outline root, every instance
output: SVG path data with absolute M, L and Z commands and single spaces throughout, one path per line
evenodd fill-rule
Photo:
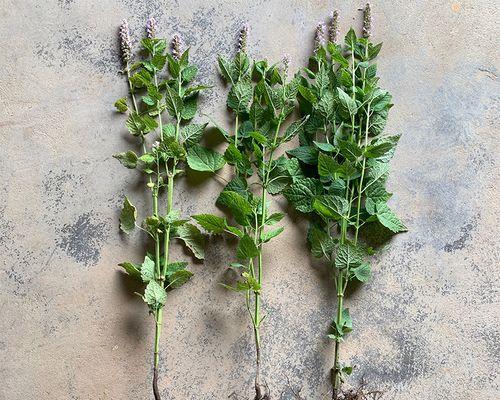
M 154 367 L 153 372 L 153 391 L 155 400 L 161 400 L 161 398 L 158 387 L 158 371 L 156 367 Z
M 332 398 L 334 400 L 378 400 L 382 398 L 384 392 L 379 390 L 366 390 L 366 383 L 363 378 L 358 388 L 342 389 L 334 390 Z
M 255 385 L 255 390 L 256 394 L 254 400 L 269 400 L 271 399 L 270 395 L 270 391 L 268 386 L 266 382 L 262 385 L 262 384 L 256 382 Z

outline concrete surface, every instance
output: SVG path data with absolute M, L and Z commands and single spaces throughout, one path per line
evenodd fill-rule
M 224 109 L 225 92 L 216 76 L 215 54 L 232 52 L 236 29 L 246 20 L 251 26 L 250 53 L 278 61 L 284 50 L 292 55 L 292 69 L 304 64 L 309 53 L 315 24 L 336 7 L 341 10 L 343 33 L 350 24 L 360 25 L 359 2 L 301 1 L 164 1 L 2 0 L 0 4 L 0 116 L 1 130 L 0 155 L 0 400 L 59 400 L 150 399 L 152 324 L 146 308 L 116 266 L 117 262 L 140 259 L 140 234 L 127 239 L 119 235 L 117 220 L 121 197 L 128 192 L 137 203 L 147 204 L 135 176 L 110 156 L 129 147 L 122 117 L 114 112 L 112 103 L 127 92 L 124 80 L 116 72 L 120 68 L 115 34 L 122 18 L 127 17 L 137 35 L 149 14 L 158 18 L 162 35 L 180 32 L 191 47 L 204 79 L 217 85 L 205 99 L 203 111 L 224 122 L 227 118 Z M 348 299 L 356 327 L 343 348 L 343 357 L 358 366 L 357 376 L 387 390 L 389 399 L 405 400 L 454 399 L 496 400 L 500 398 L 498 368 L 500 363 L 498 288 L 499 271 L 498 220 L 499 89 L 498 72 L 498 1 L 405 1 L 374 1 L 375 38 L 385 43 L 378 65 L 383 85 L 393 93 L 395 103 L 387 132 L 403 134 L 394 162 L 389 186 L 395 194 L 392 204 L 410 228 L 409 233 L 398 236 L 375 262 L 374 281 Z M 205 263 L 192 266 L 196 278 L 169 297 L 162 348 L 161 386 L 165 399 L 223 399 L 233 392 L 249 395 L 253 371 L 252 340 L 241 297 L 217 287 L 232 254 L 222 239 L 210 242 Z M 267 267 L 264 301 L 268 316 L 264 330 L 265 374 L 276 398 L 292 399 L 287 380 L 309 400 L 318 400 L 329 387 L 327 378 L 332 360 L 332 344 L 325 337 L 336 303 L 323 265 L 311 261 L 304 242 L 304 220 L 294 214 L 285 221 L 287 229 L 266 252 Z M 184 213 L 211 211 L 220 185 L 214 181 L 181 186 L 175 200 Z M 284 208 L 286 203 L 278 199 L 274 209 Z

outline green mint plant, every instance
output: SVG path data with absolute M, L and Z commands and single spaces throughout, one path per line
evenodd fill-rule
M 385 187 L 389 172 L 389 164 L 400 136 L 383 136 L 389 110 L 393 106 L 391 94 L 380 88 L 376 65 L 373 61 L 381 50 L 382 43 L 375 44 L 370 41 L 372 24 L 371 11 L 368 3 L 364 11 L 363 36 L 358 38 L 352 27 L 348 32 L 343 46 L 337 43 L 338 31 L 338 12 L 334 13 L 327 30 L 321 23 L 316 29 L 314 53 L 310 60 L 310 68 L 305 68 L 298 90 L 298 98 L 301 116 L 308 117 L 303 133 L 299 137 L 300 146 L 287 153 L 301 165 L 293 177 L 293 184 L 283 193 L 296 210 L 309 216 L 310 222 L 307 237 L 313 257 L 326 259 L 332 268 L 337 296 L 337 310 L 329 336 L 335 343 L 332 373 L 333 399 L 362 397 L 349 397 L 349 392 L 342 391 L 341 385 L 352 372 L 352 367 L 340 363 L 341 343 L 353 328 L 350 312 L 344 305 L 344 299 L 348 286 L 355 281 L 365 283 L 371 278 L 371 269 L 368 258 L 376 252 L 370 245 L 375 229 L 383 229 L 391 233 L 403 232 L 407 229 L 386 203 L 392 197 Z M 325 44 L 325 30 L 329 34 Z
M 223 285 L 228 289 L 242 293 L 253 329 L 255 345 L 255 400 L 270 399 L 270 390 L 261 376 L 262 354 L 261 327 L 265 317 L 262 312 L 262 287 L 266 266 L 263 259 L 264 246 L 283 231 L 283 227 L 274 227 L 285 215 L 279 212 L 270 212 L 270 196 L 280 194 L 291 182 L 290 161 L 283 155 L 278 156 L 280 147 L 300 133 L 307 118 L 292 123 L 287 127 L 283 126 L 295 108 L 297 92 L 300 80 L 299 75 L 288 82 L 289 58 L 285 56 L 281 65 L 269 65 L 266 60 L 251 61 L 246 52 L 248 28 L 244 26 L 240 33 L 237 53 L 233 60 L 218 56 L 218 63 L 222 77 L 230 87 L 227 98 L 227 106 L 234 117 L 234 127 L 231 133 L 222 127 L 218 127 L 228 144 L 222 159 L 233 168 L 233 176 L 217 198 L 217 205 L 226 209 L 231 217 L 232 223 L 225 217 L 205 214 L 192 216 L 207 231 L 214 234 L 228 233 L 238 239 L 236 254 L 237 262 L 231 263 L 231 268 L 238 272 L 240 279 L 233 285 Z M 197 159 L 192 159 L 188 151 L 188 162 L 191 168 L 201 170 Z
M 199 229 L 187 219 L 180 218 L 180 212 L 174 209 L 174 181 L 183 174 L 187 155 L 201 148 L 198 143 L 202 137 L 207 124 L 195 124 L 190 122 L 197 112 L 198 93 L 210 87 L 202 85 L 192 85 L 198 71 L 196 66 L 189 63 L 189 48 L 183 51 L 180 36 L 174 35 L 171 54 L 167 50 L 167 41 L 156 37 L 157 23 L 151 17 L 146 24 L 147 37 L 141 41 L 141 58 L 133 63 L 132 44 L 126 20 L 121 26 L 119 33 L 124 68 L 123 73 L 127 78 L 129 96 L 119 99 L 115 104 L 117 110 L 127 115 L 126 125 L 130 134 L 137 138 L 140 155 L 132 150 L 114 155 L 125 167 L 139 171 L 144 176 L 145 188 L 151 195 L 151 209 L 146 211 L 142 224 L 137 224 L 138 210 L 126 196 L 120 216 L 120 229 L 128 235 L 137 227 L 152 239 L 153 253 L 147 252 L 142 263 L 123 262 L 119 264 L 130 276 L 145 284 L 144 292 L 140 295 L 148 305 L 150 314 L 154 317 L 155 333 L 153 365 L 153 392 L 156 400 L 161 399 L 158 384 L 159 352 L 164 310 L 169 291 L 180 287 L 194 275 L 187 268 L 188 262 L 172 260 L 170 256 L 170 247 L 173 239 L 180 239 L 199 260 L 204 258 L 204 239 Z

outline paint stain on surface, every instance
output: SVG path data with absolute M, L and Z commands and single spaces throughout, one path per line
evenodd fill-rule
M 451 6 L 453 12 L 458 12 L 461 10 L 461 6 L 460 3 L 453 3 Z
M 56 241 L 57 245 L 70 257 L 78 263 L 86 266 L 95 265 L 99 261 L 102 242 L 108 237 L 108 227 L 106 222 L 100 221 L 91 213 L 84 213 L 78 217 L 74 223 L 64 225 L 60 231 L 60 235 Z

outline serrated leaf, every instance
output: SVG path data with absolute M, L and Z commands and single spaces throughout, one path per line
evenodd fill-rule
M 165 305 L 167 294 L 164 288 L 154 280 L 152 280 L 147 284 L 144 294 L 144 300 L 153 310 L 157 310 Z
M 236 256 L 240 259 L 248 259 L 256 257 L 259 255 L 259 251 L 256 246 L 253 239 L 249 235 L 244 235 L 240 240 L 238 244 Z
M 137 210 L 135 206 L 131 203 L 127 197 L 125 197 L 122 209 L 120 215 L 120 229 L 127 234 L 131 233 L 135 227 L 135 222 L 137 218 Z
M 306 213 L 313 211 L 312 202 L 313 204 L 313 199 L 323 191 L 322 185 L 318 180 L 310 178 L 297 179 L 289 188 L 288 188 L 282 193 L 292 205 L 299 211 Z
M 204 250 L 205 240 L 199 229 L 195 226 L 188 223 L 186 223 L 176 228 L 176 236 L 183 241 L 197 259 L 204 259 Z
M 277 236 L 283 232 L 284 228 L 285 227 L 280 227 L 268 232 L 262 232 L 261 235 L 260 240 L 264 243 L 268 242 L 269 241 L 273 238 Z
M 308 234 L 308 240 L 310 244 L 311 248 L 311 252 L 315 258 L 319 258 L 324 257 L 330 258 L 332 252 L 333 252 L 335 244 L 334 240 L 330 237 L 328 233 L 321 229 L 311 224 Z
M 318 161 L 318 174 L 322 177 L 326 178 L 333 179 L 334 175 L 338 173 L 340 166 L 335 160 L 334 158 L 319 152 Z
M 180 116 L 183 106 L 183 102 L 178 93 L 167 85 L 166 88 L 165 102 L 167 109 L 171 115 L 171 116 L 175 117 Z
M 128 98 L 124 97 L 119 99 L 114 103 L 114 105 L 118 112 L 123 113 L 124 113 L 128 110 L 127 99 Z
M 198 107 L 198 100 L 197 96 L 194 96 L 184 100 L 182 109 L 180 113 L 180 117 L 184 120 L 189 120 L 193 118 L 196 114 Z
M 379 222 L 393 232 L 396 233 L 407 231 L 406 227 L 399 219 L 395 214 L 388 206 L 386 203 L 376 203 L 376 211 L 377 209 L 376 215 Z
M 194 65 L 192 65 L 182 70 L 181 75 L 183 82 L 187 83 L 192 81 L 196 76 L 198 72 L 198 68 Z
M 168 280 L 167 287 L 169 290 L 178 288 L 180 287 L 189 281 L 193 275 L 194 274 L 190 271 L 183 269 L 184 270 L 179 270 L 174 272 L 170 275 L 168 276 Z
M 201 214 L 197 215 L 193 215 L 192 218 L 197 221 L 199 225 L 203 227 L 206 230 L 211 233 L 218 234 L 222 233 L 226 229 L 227 223 L 225 218 L 209 214 Z
M 273 225 L 279 222 L 283 219 L 284 215 L 283 213 L 274 213 L 267 217 L 267 218 L 265 222 L 265 225 Z
M 309 103 L 314 104 L 318 101 L 316 95 L 314 95 L 312 91 L 307 87 L 301 85 L 298 87 L 298 91 L 304 99 L 306 99 Z
M 361 247 L 350 243 L 340 244 L 335 260 L 335 264 L 336 268 L 341 269 L 351 268 L 352 267 L 361 265 L 364 261 L 365 253 Z
M 233 68 L 229 60 L 228 60 L 221 56 L 218 56 L 218 63 L 221 74 L 227 82 L 233 83 L 233 79 L 232 76 L 233 72 Z
M 155 267 L 156 269 L 155 261 L 153 261 L 147 254 L 141 266 L 141 277 L 143 282 L 148 282 L 155 279 Z
M 127 168 L 132 169 L 136 168 L 137 164 L 138 157 L 137 156 L 133 151 L 129 150 L 128 152 L 115 154 L 112 157 L 120 161 L 121 164 Z
M 300 147 L 287 151 L 287 155 L 288 154 L 295 157 L 304 163 L 310 165 L 316 165 L 318 161 L 318 155 L 319 153 L 317 148 L 312 146 L 300 146 Z
M 140 268 L 141 270 L 141 266 L 142 265 L 129 262 L 123 262 L 119 264 L 117 264 L 121 267 L 126 271 L 126 273 L 136 280 L 141 281 L 142 283 L 141 273 Z
M 240 225 L 247 226 L 249 225 L 252 212 L 252 207 L 250 203 L 240 194 L 236 192 L 228 190 L 224 190 L 219 196 L 217 202 L 220 205 L 222 205 L 230 209 L 235 219 Z
M 249 104 L 252 98 L 253 94 L 253 89 L 251 83 L 247 81 L 239 81 L 232 87 L 228 95 L 227 100 L 227 106 L 231 109 L 238 114 L 245 113 L 249 113 Z
M 371 268 L 369 264 L 365 263 L 364 263 L 356 267 L 351 269 L 351 271 L 354 277 L 361 282 L 365 283 L 369 281 L 371 277 Z
M 190 168 L 196 171 L 209 172 L 214 172 L 218 170 L 224 166 L 225 162 L 223 155 L 214 151 L 215 150 L 208 149 L 198 145 L 194 145 L 188 149 L 187 156 L 187 162 Z
M 349 203 L 345 198 L 333 195 L 321 195 L 314 198 L 313 203 L 313 209 L 322 216 L 327 219 L 332 219 L 339 220 L 344 217 L 347 213 L 349 209 Z
M 206 123 L 204 124 L 193 124 L 185 125 L 181 130 L 181 135 L 184 141 L 189 145 L 193 145 L 197 144 L 201 140 L 203 133 L 205 129 L 208 124 Z
M 347 111 L 351 116 L 354 116 L 357 112 L 357 108 L 356 101 L 353 99 L 339 87 L 338 86 L 337 90 L 340 103 Z

